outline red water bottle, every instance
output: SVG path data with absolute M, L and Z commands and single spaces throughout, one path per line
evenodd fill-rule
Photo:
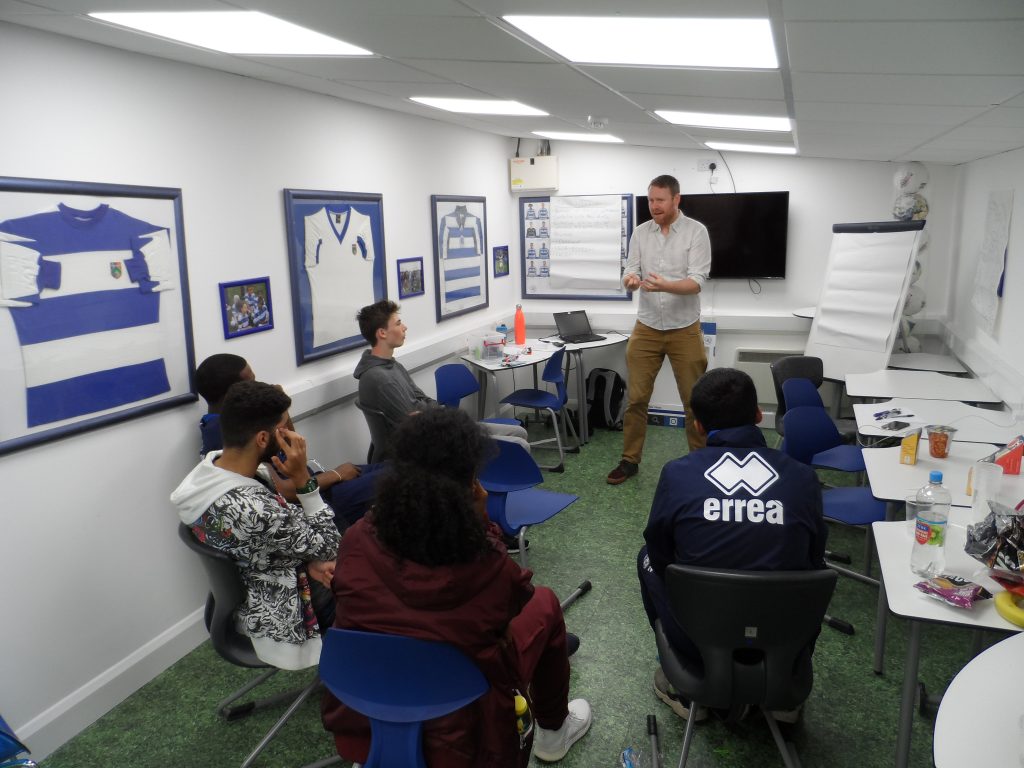
M 526 335 L 525 316 L 523 311 L 521 305 L 517 304 L 514 320 L 514 324 L 515 344 L 519 346 L 525 345 L 526 341 Z

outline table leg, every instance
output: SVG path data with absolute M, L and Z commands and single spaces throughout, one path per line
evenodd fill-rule
M 908 768 L 912 729 L 915 708 L 914 702 L 918 681 L 921 627 L 920 622 L 910 620 L 907 653 L 905 662 L 904 677 L 901 696 L 899 727 L 897 738 L 896 757 L 896 768 Z
M 876 613 L 876 622 L 874 644 L 874 672 L 878 675 L 883 674 L 887 621 L 888 617 L 887 598 L 884 583 L 884 579 L 880 578 L 878 598 Z
M 583 363 L 583 350 L 576 350 L 570 354 L 576 359 L 576 378 L 577 400 L 578 407 L 580 411 L 579 423 L 580 427 L 578 438 L 581 445 L 585 444 L 589 442 L 589 425 L 588 404 L 586 400 L 585 381 L 585 373 Z
M 478 400 L 478 421 L 482 420 L 485 416 L 485 408 L 487 399 L 488 381 L 489 377 L 487 371 L 481 368 L 477 368 L 477 374 L 479 389 L 477 394 Z

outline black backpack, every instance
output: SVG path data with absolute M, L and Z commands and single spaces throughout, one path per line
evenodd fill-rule
M 595 368 L 588 373 L 586 386 L 587 394 L 588 422 L 590 429 L 601 428 L 613 430 L 622 430 L 622 421 L 626 404 L 624 395 L 626 390 L 624 381 L 617 371 L 604 368 Z

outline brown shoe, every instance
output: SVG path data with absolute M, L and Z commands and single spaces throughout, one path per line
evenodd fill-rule
M 614 485 L 620 484 L 637 474 L 638 470 L 638 464 L 622 459 L 617 467 L 610 472 L 607 477 L 607 483 Z

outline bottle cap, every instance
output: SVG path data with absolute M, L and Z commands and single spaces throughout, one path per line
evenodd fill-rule
M 522 715 L 528 710 L 526 699 L 521 694 L 516 694 L 514 697 L 515 712 L 518 717 Z
M 938 470 L 933 470 L 930 472 L 929 479 L 930 483 L 941 483 L 943 479 L 943 473 Z

